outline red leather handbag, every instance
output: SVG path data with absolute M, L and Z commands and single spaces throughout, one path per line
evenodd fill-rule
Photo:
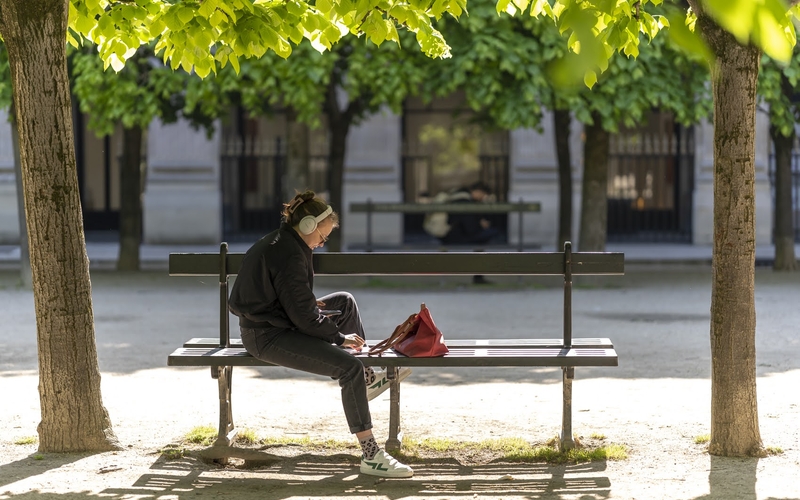
M 410 357 L 435 357 L 442 356 L 449 352 L 442 333 L 435 324 L 428 308 L 423 303 L 420 308 L 420 312 L 410 315 L 406 321 L 398 325 L 390 337 L 370 348 L 369 355 L 379 355 L 392 347 L 398 353 Z

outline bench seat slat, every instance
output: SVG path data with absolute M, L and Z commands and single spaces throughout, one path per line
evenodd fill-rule
M 514 348 L 488 347 L 490 348 L 455 349 L 443 357 L 433 358 L 411 358 L 388 352 L 380 356 L 356 355 L 367 366 L 425 366 L 448 367 L 493 366 L 497 367 L 528 366 L 618 366 L 618 359 L 615 350 L 610 348 Z M 168 358 L 168 366 L 272 366 L 252 357 L 242 348 L 178 348 Z
M 556 252 L 486 252 L 482 253 L 460 252 L 421 252 L 353 253 L 319 253 L 313 255 L 315 275 L 385 276 L 416 275 L 447 275 L 452 276 L 481 274 L 486 275 L 564 275 L 564 254 Z M 624 275 L 624 253 L 614 253 L 572 252 L 572 275 Z M 200 253 L 190 254 L 172 253 L 169 257 L 169 274 L 173 276 L 217 276 L 220 270 L 220 258 L 218 253 Z M 227 271 L 230 276 L 239 272 L 244 253 L 228 253 L 227 258 Z
M 563 339 L 449 339 L 445 340 L 449 349 L 456 349 L 483 346 L 493 346 L 509 348 L 542 347 L 551 347 L 555 348 L 563 346 Z M 594 347 L 599 348 L 614 348 L 609 338 L 572 338 L 572 348 Z M 219 338 L 192 338 L 184 343 L 182 347 L 209 348 L 219 347 Z M 242 343 L 240 338 L 231 338 L 231 347 L 241 347 Z M 377 344 L 377 340 L 367 340 L 368 345 Z

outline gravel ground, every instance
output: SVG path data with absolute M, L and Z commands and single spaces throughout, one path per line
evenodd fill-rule
M 727 459 L 709 456 L 693 439 L 710 431 L 710 366 L 709 339 L 710 270 L 702 267 L 631 268 L 625 277 L 581 280 L 574 291 L 574 330 L 577 337 L 611 337 L 620 357 L 620 367 L 577 369 L 574 387 L 574 431 L 582 437 L 603 433 L 607 441 L 628 446 L 628 460 L 561 466 L 499 463 L 467 464 L 446 457 L 417 464 L 414 479 L 382 481 L 358 475 L 351 456 L 306 453 L 255 469 L 214 467 L 190 457 L 167 462 L 159 451 L 198 425 L 215 425 L 218 408 L 216 385 L 206 369 L 166 368 L 166 356 L 190 336 L 216 336 L 218 289 L 214 279 L 171 278 L 162 273 L 93 273 L 94 307 L 104 401 L 125 451 L 90 455 L 37 455 L 35 444 L 14 444 L 35 434 L 39 416 L 34 312 L 31 292 L 15 288 L 12 274 L 0 274 L 0 308 L 5 325 L 0 334 L 0 378 L 5 402 L 0 407 L 0 498 L 225 498 L 248 499 L 331 498 L 448 498 L 647 499 L 657 498 L 800 499 L 800 338 L 798 334 L 800 278 L 758 269 L 756 286 L 759 420 L 764 445 L 782 449 L 782 453 L 762 459 Z M 560 371 L 549 369 L 484 369 L 474 370 L 417 369 L 404 383 L 401 403 L 405 435 L 473 441 L 514 436 L 541 443 L 560 432 Z M 424 301 L 447 338 L 498 337 L 559 337 L 562 293 L 558 279 L 519 282 L 511 280 L 485 287 L 468 285 L 468 280 L 429 280 L 419 287 L 401 279 L 381 286 L 319 278 L 318 295 L 344 287 L 357 295 L 370 339 L 380 339 Z M 335 382 L 281 368 L 235 369 L 233 405 L 235 423 L 262 436 L 349 440 Z M 377 438 L 385 440 L 388 426 L 388 393 L 371 403 Z

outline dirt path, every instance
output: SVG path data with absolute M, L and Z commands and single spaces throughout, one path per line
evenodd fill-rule
M 724 459 L 708 456 L 693 438 L 709 432 L 710 383 L 708 338 L 709 274 L 705 269 L 664 273 L 633 272 L 611 283 L 589 283 L 575 289 L 575 336 L 609 336 L 620 354 L 620 367 L 577 369 L 574 391 L 574 425 L 577 435 L 604 434 L 608 441 L 629 446 L 629 460 L 564 466 L 504 464 L 463 465 L 450 458 L 416 464 L 413 480 L 378 481 L 358 475 L 351 456 L 303 455 L 257 469 L 216 468 L 190 457 L 167 462 L 158 451 L 198 425 L 215 425 L 217 414 L 216 386 L 206 370 L 165 368 L 167 354 L 189 336 L 214 336 L 217 285 L 147 273 L 139 275 L 97 274 L 93 279 L 98 349 L 103 377 L 103 398 L 125 451 L 84 456 L 36 455 L 36 445 L 13 444 L 24 437 L 35 436 L 39 415 L 35 346 L 35 327 L 31 293 L 15 289 L 9 276 L 0 276 L 0 310 L 6 326 L 0 334 L 0 373 L 4 402 L 0 407 L 0 498 L 229 498 L 244 499 L 333 498 L 456 498 L 649 499 L 653 498 L 800 499 L 800 337 L 797 332 L 800 289 L 795 278 L 759 271 L 757 278 L 759 418 L 764 445 L 781 448 L 784 453 L 764 459 Z M 497 369 L 440 371 L 417 369 L 403 385 L 402 413 L 405 435 L 475 441 L 498 437 L 519 437 L 542 443 L 557 433 L 560 423 L 560 372 L 546 369 Z M 516 318 L 514 327 L 505 327 L 496 336 L 553 336 L 560 330 L 558 281 L 519 289 L 444 286 L 379 288 L 350 287 L 359 301 L 371 338 L 379 338 L 424 300 L 447 337 L 484 337 L 506 318 Z M 278 369 L 237 369 L 234 375 L 234 418 L 238 426 L 254 430 L 258 435 L 348 439 L 336 386 L 332 381 Z M 388 422 L 388 395 L 372 403 L 377 438 L 385 439 Z M 322 282 L 321 293 L 336 285 Z

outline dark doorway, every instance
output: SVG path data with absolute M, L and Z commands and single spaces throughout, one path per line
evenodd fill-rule
M 85 118 L 75 104 L 74 121 L 76 160 L 84 227 L 87 239 L 109 241 L 118 240 L 119 216 L 121 134 L 117 130 L 112 136 L 98 137 L 91 131 L 87 129 Z
M 693 130 L 677 124 L 670 113 L 653 113 L 646 124 L 639 128 L 622 130 L 617 134 L 611 136 L 608 185 L 608 242 L 681 242 L 690 243 L 692 239 L 692 211 L 694 180 L 694 139 Z

